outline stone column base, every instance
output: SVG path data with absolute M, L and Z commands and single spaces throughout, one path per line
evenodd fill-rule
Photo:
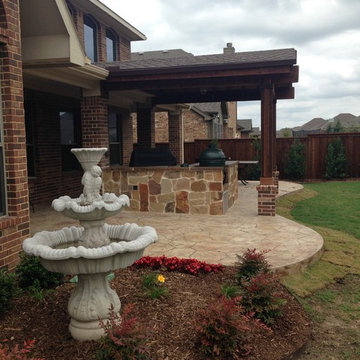
M 273 171 L 272 175 L 274 179 L 274 184 L 277 188 L 277 195 L 279 192 L 279 171 Z
M 277 186 L 273 185 L 263 185 L 259 184 L 256 188 L 258 192 L 258 215 L 271 216 L 275 216 L 276 212 L 276 197 L 278 189 Z

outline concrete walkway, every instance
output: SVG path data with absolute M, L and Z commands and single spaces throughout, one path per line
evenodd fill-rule
M 147 225 L 152 226 L 158 231 L 159 241 L 147 248 L 145 254 L 155 256 L 161 255 L 194 258 L 212 263 L 221 263 L 225 265 L 233 265 L 237 259 L 236 254 L 242 254 L 247 248 L 267 251 L 267 258 L 274 270 L 288 273 L 298 271 L 317 259 L 321 256 L 323 247 L 323 239 L 318 233 L 304 226 L 277 215 L 273 217 L 257 216 L 257 193 L 256 188 L 257 182 L 250 182 L 246 187 L 239 182 L 239 197 L 234 206 L 224 215 L 213 216 L 201 215 L 165 214 L 124 211 L 114 217 L 107 219 L 108 224 L 122 224 L 128 222 L 134 222 L 140 225 Z M 39 210 L 31 214 L 31 233 L 46 230 L 55 230 L 77 223 L 64 217 L 49 208 Z M 299 190 L 303 187 L 298 184 L 280 181 L 280 195 Z

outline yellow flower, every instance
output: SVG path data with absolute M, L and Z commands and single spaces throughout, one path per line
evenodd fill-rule
M 165 281 L 165 277 L 162 275 L 158 275 L 157 280 L 162 283 L 166 282 Z

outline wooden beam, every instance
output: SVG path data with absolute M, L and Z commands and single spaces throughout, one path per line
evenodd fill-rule
M 109 68 L 110 74 L 105 83 L 117 83 L 139 81 L 162 80 L 196 79 L 203 78 L 217 78 L 226 77 L 231 78 L 237 76 L 243 77 L 250 76 L 258 76 L 288 74 L 292 73 L 293 66 L 286 65 L 284 66 L 262 67 L 255 68 L 235 69 L 226 70 L 226 69 L 207 71 L 202 71 L 200 66 L 197 71 L 180 71 L 175 68 L 169 68 L 165 74 L 159 69 L 137 69 L 121 70 L 117 71 Z

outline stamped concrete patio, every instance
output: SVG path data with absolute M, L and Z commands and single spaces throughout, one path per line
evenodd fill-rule
M 145 254 L 155 256 L 161 255 L 194 258 L 212 263 L 221 263 L 225 265 L 233 265 L 237 259 L 236 254 L 242 254 L 248 248 L 267 251 L 266 256 L 274 270 L 287 273 L 298 271 L 304 268 L 310 263 L 315 261 L 321 256 L 323 249 L 323 240 L 321 236 L 311 229 L 277 215 L 275 217 L 257 216 L 257 193 L 256 188 L 257 182 L 250 182 L 246 187 L 239 182 L 239 197 L 235 204 L 225 215 L 211 216 L 203 215 L 169 214 L 124 211 L 114 217 L 107 219 L 107 223 L 116 224 L 134 222 L 140 225 L 147 225 L 152 226 L 158 231 L 159 241 L 147 248 Z M 49 208 L 37 210 L 31 214 L 31 234 L 44 230 L 54 230 L 77 223 L 55 212 Z M 279 195 L 299 190 L 303 187 L 298 184 L 280 181 Z

